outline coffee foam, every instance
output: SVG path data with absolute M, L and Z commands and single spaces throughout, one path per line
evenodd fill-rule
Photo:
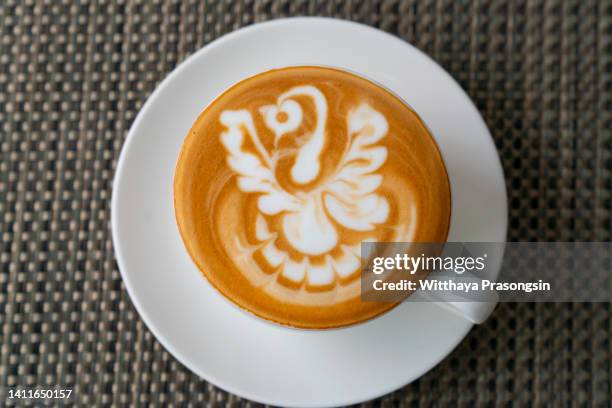
M 263 317 L 283 323 L 303 327 L 333 327 L 369 318 L 393 306 L 385 304 L 365 304 L 359 300 L 360 242 L 365 241 L 445 241 L 450 211 L 450 194 L 445 170 L 435 144 L 414 112 L 391 94 L 366 80 L 339 70 L 315 67 L 296 67 L 266 72 L 237 84 L 218 98 L 200 115 L 183 147 L 175 178 L 175 201 L 178 224 L 190 254 L 214 286 L 239 305 Z

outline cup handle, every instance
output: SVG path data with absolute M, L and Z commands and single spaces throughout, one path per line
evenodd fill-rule
M 470 321 L 475 324 L 481 324 L 487 319 L 495 308 L 498 302 L 496 301 L 485 301 L 473 302 L 466 301 L 462 302 L 435 302 L 442 307 Z
M 469 296 L 460 296 L 456 295 L 452 296 L 444 293 L 421 290 L 419 290 L 411 296 L 417 296 L 423 301 L 428 301 L 434 303 L 439 306 L 454 313 L 463 318 L 475 324 L 481 324 L 486 320 L 495 308 L 499 299 L 497 292 L 493 291 L 487 292 L 486 297 L 477 301 L 472 300 Z M 466 272 L 462 278 L 477 281 L 481 280 L 473 275 Z

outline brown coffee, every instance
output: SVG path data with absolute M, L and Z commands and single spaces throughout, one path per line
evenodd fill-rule
M 352 324 L 372 318 L 392 308 L 397 303 L 367 303 L 360 300 L 360 242 L 365 241 L 445 242 L 448 231 L 451 207 L 449 183 L 441 155 L 426 127 L 414 111 L 389 91 L 363 78 L 338 69 L 304 66 L 268 71 L 237 83 L 213 101 L 199 116 L 186 138 L 177 165 L 174 183 L 174 196 L 177 221 L 188 252 L 211 284 L 234 303 L 260 317 L 286 325 L 305 328 L 330 328 Z

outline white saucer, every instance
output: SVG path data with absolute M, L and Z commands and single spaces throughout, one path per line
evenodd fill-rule
M 313 332 L 288 329 L 269 324 L 238 310 L 211 288 L 191 261 L 181 241 L 174 218 L 172 191 L 173 171 L 183 139 L 199 112 L 219 93 L 241 79 L 272 68 L 290 65 L 324 65 L 345 68 L 375 80 L 400 95 L 420 114 L 436 137 L 449 171 L 453 197 L 453 212 L 449 241 L 505 241 L 507 225 L 507 203 L 503 173 L 492 139 L 476 108 L 454 80 L 431 59 L 407 43 L 373 28 L 344 21 L 318 18 L 295 18 L 254 25 L 223 37 L 195 53 L 167 77 L 142 108 L 131 129 L 121 154 L 115 178 L 112 202 L 112 233 L 118 264 L 133 303 L 147 325 L 164 347 L 186 366 L 204 379 L 228 391 L 259 402 L 287 406 L 332 406 L 356 403 L 386 394 L 418 378 L 447 356 L 472 327 L 471 323 L 432 303 L 407 303 L 368 323 L 340 330 Z

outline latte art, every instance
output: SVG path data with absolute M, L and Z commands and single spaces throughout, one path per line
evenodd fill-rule
M 388 132 L 388 124 L 384 116 L 365 102 L 347 114 L 348 145 L 332 174 L 319 182 L 314 189 L 287 192 L 276 179 L 276 168 L 281 152 L 277 147 L 280 139 L 300 126 L 304 115 L 300 104 L 289 98 L 297 96 L 310 97 L 314 103 L 315 129 L 305 137 L 307 141 L 295 151 L 295 160 L 290 172 L 292 182 L 301 185 L 313 182 L 321 172 L 321 153 L 329 136 L 326 130 L 328 103 L 321 91 L 312 85 L 302 85 L 291 89 L 279 96 L 276 105 L 265 105 L 260 108 L 267 126 L 274 134 L 274 149 L 269 153 L 264 147 L 255 128 L 252 116 L 248 110 L 224 111 L 221 115 L 221 123 L 228 128 L 220 137 L 228 153 L 228 165 L 238 176 L 238 188 L 245 193 L 259 193 L 256 226 L 257 239 L 264 243 L 262 253 L 268 263 L 278 268 L 283 277 L 300 284 L 305 278 L 312 286 L 331 285 L 336 279 L 348 277 L 359 269 L 360 245 L 348 246 L 335 224 L 353 231 L 373 231 L 377 225 L 386 221 L 389 214 L 389 205 L 386 198 L 376 194 L 384 176 L 375 173 L 384 163 L 387 157 L 387 148 L 375 145 Z M 278 234 L 282 234 L 293 250 L 304 256 L 300 261 L 292 259 L 291 254 L 278 249 L 275 244 Z M 278 231 L 271 231 L 265 216 L 280 215 L 282 228 Z M 324 263 L 318 265 L 312 262 L 310 257 L 325 255 Z M 249 139 L 253 143 L 254 152 L 243 147 Z M 285 113 L 284 121 L 278 121 L 279 113 Z M 339 247 L 338 256 L 331 255 L 331 251 Z
M 213 285 L 233 301 L 258 315 L 281 323 L 303 327 L 334 327 L 369 318 L 389 309 L 394 304 L 366 303 L 360 301 L 361 241 L 405 241 L 442 242 L 446 236 L 450 203 L 448 182 L 440 156 L 426 129 L 412 110 L 391 94 L 371 82 L 339 70 L 315 67 L 296 67 L 266 72 L 235 85 L 218 98 L 200 115 L 183 147 L 175 178 L 175 205 L 179 227 L 192 258 Z

